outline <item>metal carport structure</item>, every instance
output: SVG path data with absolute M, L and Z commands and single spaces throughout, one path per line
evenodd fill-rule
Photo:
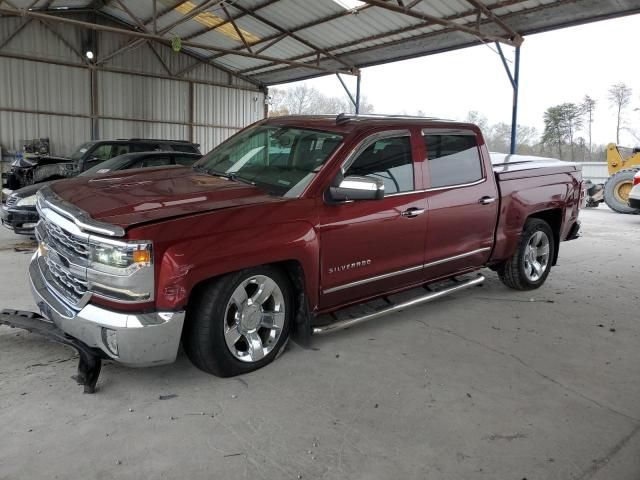
M 84 35 L 79 56 L 83 58 L 83 66 L 93 73 L 118 71 L 112 64 L 118 57 L 147 45 L 166 70 L 154 77 L 178 80 L 188 78 L 190 73 L 204 64 L 229 75 L 225 87 L 238 82 L 265 93 L 268 86 L 329 74 L 357 76 L 357 90 L 355 96 L 348 92 L 357 108 L 359 103 L 360 68 L 492 42 L 496 44 L 513 87 L 512 151 L 515 145 L 520 47 L 525 35 L 640 12 L 640 0 L 495 0 L 366 0 L 359 2 L 348 0 L 203 0 L 199 1 L 155 0 L 0 0 L 0 14 L 4 17 L 21 17 L 22 21 L 6 38 L 0 38 L 0 57 L 20 58 L 20 55 L 3 53 L 2 48 L 31 21 L 39 22 L 76 50 L 67 33 L 71 28 L 91 32 L 104 32 L 121 37 L 121 44 L 107 46 L 97 44 L 96 35 Z M 178 66 L 172 65 L 156 50 L 171 47 L 190 59 Z M 501 44 L 515 47 L 515 65 L 512 73 L 502 52 Z M 38 61 L 44 58 L 22 56 L 24 60 Z

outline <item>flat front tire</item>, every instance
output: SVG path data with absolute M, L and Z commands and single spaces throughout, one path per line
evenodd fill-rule
M 543 220 L 534 218 L 526 221 L 520 241 L 514 254 L 498 268 L 499 279 L 508 287 L 518 290 L 531 290 L 539 288 L 545 281 L 550 271 L 555 252 L 555 245 L 553 233 L 548 223 Z
M 188 310 L 183 341 L 186 353 L 195 366 L 207 372 L 223 377 L 228 377 L 252 371 L 262 367 L 274 360 L 288 340 L 293 313 L 293 299 L 291 283 L 285 273 L 273 266 L 262 266 L 228 274 L 214 280 L 200 288 Z

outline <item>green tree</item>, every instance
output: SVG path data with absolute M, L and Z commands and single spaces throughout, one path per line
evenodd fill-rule
M 581 106 L 573 103 L 565 103 L 550 107 L 544 112 L 544 121 L 545 127 L 542 138 L 542 143 L 550 147 L 557 147 L 558 151 L 558 156 L 562 159 L 562 147 L 568 143 L 570 153 L 570 159 L 575 161 L 575 134 L 582 128 L 583 122 Z
M 589 161 L 592 161 L 592 128 L 594 113 L 597 101 L 588 95 L 585 95 L 582 102 L 581 107 L 587 124 L 588 132 L 588 143 Z
M 631 104 L 632 89 L 623 82 L 619 82 L 610 87 L 608 93 L 608 97 L 611 107 L 617 111 L 616 143 L 616 144 L 620 144 L 620 132 L 623 120 L 624 110 Z
M 541 141 L 542 144 L 550 148 L 557 147 L 558 157 L 562 159 L 562 147 L 566 141 L 567 135 L 566 126 L 564 122 L 561 106 L 553 106 L 546 109 L 543 117 L 544 123 L 544 129 Z

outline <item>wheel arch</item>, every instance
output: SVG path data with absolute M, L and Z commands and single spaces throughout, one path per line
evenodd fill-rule
M 535 212 L 529 215 L 526 220 L 533 219 L 539 219 L 545 221 L 550 227 L 553 233 L 554 251 L 552 262 L 552 266 L 556 266 L 559 252 L 560 238 L 563 219 L 563 213 L 561 208 L 554 208 Z
M 295 314 L 293 320 L 291 335 L 298 343 L 306 346 L 310 343 L 311 329 L 311 320 L 308 294 L 304 266 L 298 259 L 291 258 L 252 266 L 247 268 L 266 266 L 275 267 L 279 269 L 286 275 L 290 282 L 293 290 L 294 310 Z M 210 283 L 215 281 L 228 274 L 240 270 L 234 270 L 203 279 L 192 286 L 186 308 L 188 309 L 195 299 Z

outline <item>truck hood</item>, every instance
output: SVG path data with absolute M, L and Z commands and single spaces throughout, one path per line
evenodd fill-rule
M 122 227 L 126 229 L 137 224 L 159 221 L 171 218 L 228 208 L 263 203 L 284 201 L 279 197 L 271 196 L 256 187 L 242 183 L 195 172 L 189 168 L 174 168 L 168 168 L 131 170 L 98 177 L 80 177 L 56 183 L 51 186 L 52 190 L 64 200 L 73 204 L 86 212 L 94 219 Z

